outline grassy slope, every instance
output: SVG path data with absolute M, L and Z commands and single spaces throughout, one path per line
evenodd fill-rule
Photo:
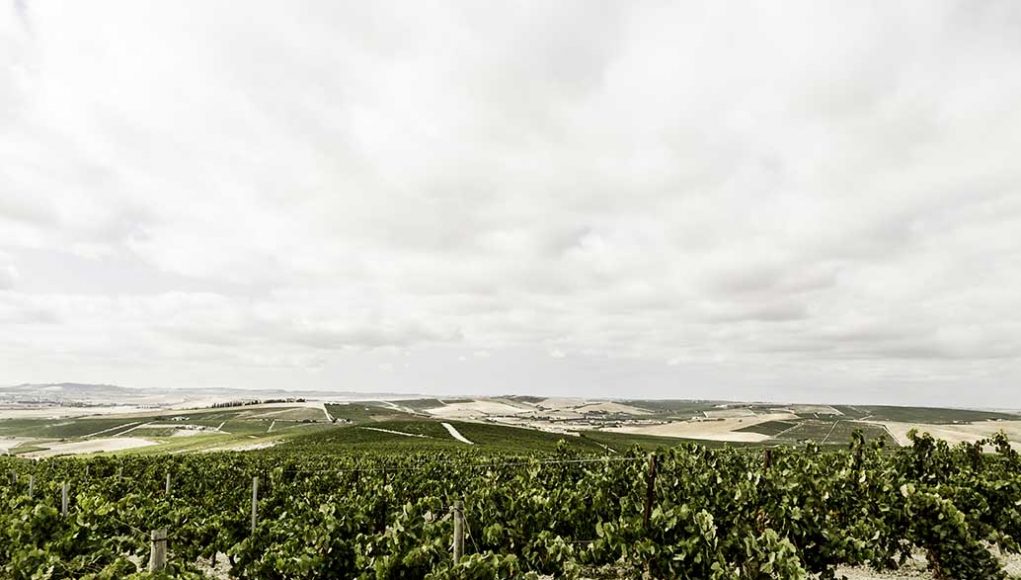
M 487 447 L 507 447 L 520 450 L 554 451 L 561 440 L 570 447 L 580 451 L 604 453 L 604 449 L 593 442 L 580 437 L 546 432 L 531 429 L 490 424 L 485 424 L 461 422 L 450 422 L 460 433 L 478 446 Z
M 712 401 L 670 400 L 624 400 L 620 402 L 652 412 L 654 417 L 668 418 L 689 419 L 695 416 L 701 416 L 705 411 L 714 410 L 719 403 Z
M 797 421 L 774 421 L 745 427 L 737 431 L 758 433 L 775 437 L 774 443 L 795 443 L 805 441 L 830 444 L 845 444 L 849 442 L 853 433 L 857 430 L 861 430 L 867 439 L 884 439 L 888 445 L 895 445 L 894 441 L 882 426 L 845 420 L 811 419 L 804 419 Z
M 636 446 L 649 451 L 665 447 L 670 447 L 685 443 L 696 443 L 714 448 L 730 446 L 735 447 L 760 446 L 756 443 L 725 442 L 644 435 L 607 432 L 601 431 L 584 431 L 581 436 L 592 441 L 606 445 L 616 451 L 624 451 Z
M 263 410 L 241 407 L 226 409 L 202 409 L 171 411 L 156 411 L 149 414 L 134 414 L 130 416 L 112 417 L 97 416 L 59 419 L 0 419 L 0 437 L 22 437 L 30 440 L 13 449 L 11 453 L 20 454 L 47 449 L 58 442 L 82 440 L 94 434 L 96 438 L 117 437 L 135 425 L 146 423 L 157 423 L 165 426 L 132 430 L 127 436 L 144 438 L 156 441 L 160 445 L 115 452 L 119 454 L 151 454 L 201 451 L 216 447 L 254 443 L 262 441 L 290 439 L 315 429 L 334 426 L 325 421 L 325 415 L 316 408 L 295 407 L 296 414 L 283 413 L 266 417 L 246 418 L 254 412 L 257 414 Z M 186 437 L 170 437 L 178 424 L 183 425 L 198 425 L 214 428 L 222 426 L 222 432 L 212 432 Z M 316 417 L 315 423 L 297 418 Z M 182 422 L 171 421 L 176 417 L 186 417 Z M 272 424 L 273 432 L 267 432 Z
M 80 418 L 76 419 L 12 419 L 0 421 L 0 436 L 45 438 L 46 439 L 57 439 L 82 437 L 109 429 L 147 421 L 149 419 L 129 418 Z M 115 434 L 116 430 L 110 433 Z
M 1016 420 L 1021 419 L 1019 415 L 995 412 L 967 410 L 918 407 L 859 406 L 859 408 L 867 410 L 870 414 L 870 420 L 941 424 L 968 422 L 1002 420 Z
M 868 417 L 873 420 L 943 424 L 995 420 L 1020 420 L 1021 415 L 1000 412 L 924 407 L 879 406 L 873 405 L 831 405 L 843 414 L 839 419 L 862 419 Z M 698 415 L 705 411 L 715 409 L 720 402 L 716 401 L 670 400 L 623 400 L 622 403 L 654 411 L 657 416 L 672 416 L 685 418 Z M 779 404 L 727 403 L 736 408 L 746 408 L 765 413 L 768 409 L 783 406 Z M 804 417 L 823 419 L 827 416 L 805 413 Z
M 123 417 L 86 417 L 70 419 L 0 419 L 0 437 L 22 437 L 36 439 L 13 451 L 19 453 L 46 447 L 47 441 L 72 440 L 99 433 L 99 437 L 116 436 L 133 424 L 149 422 L 169 423 L 173 417 L 187 417 L 185 424 L 222 427 L 222 433 L 211 433 L 188 437 L 168 437 L 170 430 L 137 430 L 128 435 L 156 439 L 161 445 L 123 452 L 144 454 L 201 451 L 211 448 L 269 441 L 283 441 L 303 445 L 305 440 L 317 441 L 344 449 L 368 449 L 379 448 L 397 450 L 459 449 L 467 446 L 451 438 L 438 420 L 394 409 L 377 401 L 327 405 L 329 412 L 342 421 L 331 424 L 322 419 L 313 423 L 299 420 L 286 413 L 261 417 L 250 416 L 265 411 L 245 407 L 154 412 L 150 415 Z M 1006 413 L 929 408 L 837 405 L 837 409 L 845 414 L 835 421 L 827 417 L 765 423 L 740 429 L 779 438 L 765 443 L 727 443 L 695 441 L 704 445 L 742 447 L 797 443 L 809 440 L 830 445 L 845 445 L 855 429 L 862 429 L 868 439 L 881 438 L 892 444 L 888 434 L 881 426 L 852 422 L 848 419 L 883 420 L 928 423 L 947 423 L 1020 418 Z M 695 440 L 588 431 L 577 437 L 488 423 L 452 422 L 462 434 L 476 443 L 474 450 L 513 452 L 553 450 L 561 440 L 570 448 L 585 452 L 605 453 L 609 450 L 620 451 L 636 445 L 646 450 Z M 709 401 L 662 401 L 632 400 L 625 403 L 653 411 L 657 416 L 685 418 L 713 408 L 718 403 Z M 439 404 L 437 398 L 397 402 L 408 408 L 423 409 Z M 359 428 L 368 426 L 424 435 L 428 438 L 407 437 Z M 322 413 L 313 409 L 301 409 L 318 417 Z
M 521 453 L 535 451 L 554 451 L 561 440 L 570 448 L 584 452 L 605 453 L 605 449 L 592 441 L 577 437 L 507 426 L 451 421 L 452 425 L 466 438 L 475 444 L 470 446 L 454 439 L 438 421 L 420 420 L 377 421 L 369 425 L 345 426 L 297 438 L 290 443 L 291 447 L 312 448 L 322 450 L 329 449 L 337 451 L 356 450 L 377 450 L 381 451 L 460 450 L 470 449 L 481 451 Z M 427 437 L 412 437 L 372 430 L 382 429 L 422 435 Z
M 686 443 L 698 443 L 713 447 L 731 446 L 736 447 L 758 446 L 755 444 L 727 443 L 593 431 L 582 432 L 580 436 L 565 435 L 523 428 L 485 423 L 449 421 L 455 428 L 475 445 L 468 446 L 450 437 L 440 422 L 427 420 L 413 421 L 402 420 L 341 427 L 292 440 L 287 447 L 337 451 L 383 451 L 390 452 L 436 450 L 461 450 L 470 449 L 482 452 L 515 453 L 554 451 L 558 445 L 564 445 L 573 450 L 585 453 L 602 454 L 625 451 L 635 446 L 649 450 Z M 424 435 L 428 438 L 412 437 L 375 431 L 367 427 Z
M 735 430 L 741 432 L 751 432 L 771 436 L 775 436 L 783 432 L 798 426 L 802 422 L 798 421 L 772 421 L 764 423 L 760 423 Z
M 444 404 L 449 404 L 467 402 L 471 402 L 473 399 L 457 398 L 445 398 L 441 400 L 434 398 L 428 398 L 424 399 L 415 399 L 394 401 L 394 403 L 400 406 L 409 408 L 418 411 L 423 411 L 426 409 L 430 409 L 444 406 Z
M 339 421 L 344 421 L 355 424 L 392 420 L 414 420 L 420 418 L 415 415 L 403 412 L 380 404 L 367 402 L 355 402 L 347 404 L 327 404 L 326 408 L 330 415 Z

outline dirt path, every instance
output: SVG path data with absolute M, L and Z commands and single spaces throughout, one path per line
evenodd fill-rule
M 453 438 L 469 445 L 474 445 L 474 443 L 466 438 L 459 432 L 458 432 L 454 426 L 449 423 L 443 422 L 442 424 L 443 426 Z
M 834 431 L 836 426 L 842 421 L 839 420 L 834 422 L 827 434 L 823 439 L 821 443 L 821 444 L 825 444 Z
M 789 421 L 797 419 L 795 415 L 788 413 L 769 413 L 758 415 L 698 420 L 676 421 L 654 424 L 637 424 L 601 429 L 608 432 L 629 433 L 645 435 L 737 442 L 761 442 L 774 438 L 767 435 L 748 431 L 740 431 L 742 429 L 763 423 L 777 421 Z
M 156 421 L 152 421 L 147 423 L 142 423 L 129 428 L 126 430 L 116 434 L 117 437 L 125 435 L 129 433 L 138 429 L 144 428 L 147 426 L 152 425 Z
M 386 429 L 371 427 L 361 427 L 361 429 L 370 430 L 380 432 L 405 436 L 409 437 L 426 438 L 431 438 L 425 435 L 409 433 Z
M 926 432 L 937 438 L 945 440 L 951 445 L 963 442 L 971 442 L 990 437 L 998 431 L 1004 431 L 1013 443 L 1014 448 L 1021 448 L 1021 421 L 981 421 L 969 423 L 951 424 L 937 424 L 915 423 L 885 421 L 881 423 L 901 446 L 910 446 L 911 442 L 908 436 L 910 430 L 915 429 L 919 432 Z
M 135 426 L 140 424 L 140 422 L 135 422 L 116 426 L 111 428 L 106 429 L 83 436 L 83 438 L 90 438 L 102 434 L 107 433 L 118 430 Z
M 31 438 L 8 438 L 0 437 L 0 455 L 10 455 L 10 450 L 27 441 L 31 441 Z
M 277 415 L 290 412 L 295 409 L 289 408 L 285 408 L 285 409 L 250 415 L 248 418 L 262 418 L 274 415 Z
M 265 441 L 236 445 L 231 445 L 212 447 L 201 449 L 201 453 L 219 452 L 224 451 L 239 452 L 256 450 L 270 448 L 281 442 L 277 440 L 267 440 Z

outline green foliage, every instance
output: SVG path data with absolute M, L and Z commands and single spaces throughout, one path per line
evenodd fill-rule
M 600 457 L 597 444 L 543 433 L 527 454 L 514 453 L 513 436 L 535 436 L 486 425 L 457 424 L 462 434 L 486 443 L 469 447 L 452 440 L 425 453 L 404 447 L 330 446 L 328 437 L 362 432 L 353 428 L 306 436 L 303 443 L 259 452 L 174 456 L 117 456 L 37 461 L 0 457 L 0 472 L 17 471 L 17 480 L 0 479 L 0 577 L 18 579 L 55 578 L 202 578 L 197 562 L 218 554 L 230 558 L 232 577 L 247 579 L 470 579 L 591 576 L 592 571 L 611 569 L 619 577 L 695 578 L 712 580 L 832 578 L 837 565 L 898 566 L 913 550 L 923 550 L 935 575 L 963 580 L 1004 578 L 989 546 L 1016 553 L 1021 536 L 1021 459 L 1002 434 L 975 444 L 953 446 L 916 433 L 911 447 L 892 450 L 858 432 L 846 450 L 822 452 L 818 446 L 772 448 L 768 468 L 760 450 L 685 445 L 660 451 L 649 520 L 645 521 L 648 457 L 638 448 Z M 155 576 L 138 569 L 149 557 L 148 531 L 164 526 L 169 530 L 170 569 Z M 455 565 L 450 554 L 453 521 L 449 506 L 463 500 L 467 535 L 465 557 Z M 250 528 L 251 480 L 259 477 L 259 522 L 253 534 Z M 60 484 L 71 483 L 70 516 L 60 516 Z M 408 421 L 404 430 L 443 438 L 444 432 Z M 27 494 L 27 475 L 35 478 L 33 497 Z M 170 494 L 164 489 L 167 472 L 173 474 Z

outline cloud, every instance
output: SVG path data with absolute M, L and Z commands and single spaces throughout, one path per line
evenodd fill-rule
M 394 388 L 395 384 L 470 390 L 486 379 L 467 367 L 501 371 L 501 384 L 572 389 L 604 372 L 648 395 L 707 396 L 733 385 L 735 396 L 839 398 L 850 385 L 939 383 L 949 401 L 968 381 L 1017 380 L 1021 326 L 1015 313 L 1021 251 L 1021 171 L 1012 153 L 1021 148 L 1018 6 L 1005 2 L 923 2 L 881 6 L 809 2 L 791 4 L 526 3 L 482 10 L 468 2 L 429 7 L 312 3 L 299 11 L 282 4 L 250 2 L 242 17 L 229 3 L 209 2 L 198 12 L 156 2 L 120 2 L 102 6 L 30 4 L 31 35 L 20 24 L 24 9 L 0 17 L 0 253 L 0 333 L 0 353 L 11 382 L 38 378 L 52 369 L 123 381 L 275 385 L 300 381 L 329 387 L 355 379 L 363 388 Z M 999 390 L 963 391 L 958 402 L 993 401 Z M 466 360 L 464 365 L 432 366 L 421 353 Z M 902 401 L 925 399 L 905 386 Z M 549 367 L 550 353 L 571 353 Z
M 9 290 L 14 287 L 19 275 L 17 268 L 11 263 L 9 258 L 2 253 L 0 253 L 0 291 Z

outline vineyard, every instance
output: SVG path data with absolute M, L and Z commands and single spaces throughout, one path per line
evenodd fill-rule
M 824 451 L 813 445 L 752 450 L 686 444 L 648 454 L 636 447 L 627 452 L 597 455 L 563 445 L 526 454 L 472 450 L 338 450 L 314 435 L 288 445 L 249 453 L 41 459 L 0 458 L 4 478 L 0 487 L 0 566 L 3 578 L 304 578 L 494 578 L 551 576 L 601 578 L 828 578 L 839 564 L 893 568 L 914 552 L 923 551 L 934 576 L 967 580 L 1005 578 L 996 553 L 1018 551 L 1021 538 L 1021 460 L 1002 435 L 980 444 L 950 445 L 926 436 L 915 436 L 911 447 L 891 450 L 858 436 L 845 451 Z M 167 562 L 162 572 L 148 572 L 153 530 L 167 529 Z M 455 563 L 451 548 L 456 529 L 463 521 L 464 555 Z M 456 502 L 463 502 L 462 518 L 451 513 Z

